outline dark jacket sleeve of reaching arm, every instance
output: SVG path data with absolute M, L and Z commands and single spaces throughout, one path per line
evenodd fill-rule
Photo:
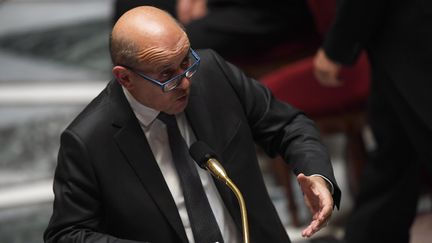
M 53 214 L 44 235 L 44 241 L 47 243 L 61 243 L 65 242 L 86 243 L 138 243 L 140 242 L 120 239 L 101 232 L 101 207 L 99 199 L 99 191 L 96 178 L 93 172 L 92 166 L 87 156 L 85 146 L 78 136 L 67 130 L 61 135 L 61 146 L 59 151 L 58 160 L 54 181 L 54 187 L 55 199 L 53 209 Z
M 325 37 L 323 47 L 329 58 L 338 63 L 346 65 L 350 65 L 356 62 L 358 55 L 375 33 L 382 21 L 381 20 L 385 13 L 388 0 L 339 0 L 335 18 L 330 28 Z
M 236 67 L 224 61 L 218 56 L 214 54 L 217 61 L 226 74 L 232 86 L 241 102 L 253 134 L 255 142 L 259 145 L 271 156 L 281 155 L 291 166 L 295 174 L 303 173 L 306 175 L 319 174 L 329 179 L 332 183 L 334 187 L 334 194 L 333 194 L 335 205 L 339 207 L 341 193 L 335 179 L 329 155 L 326 149 L 320 140 L 319 132 L 315 126 L 313 121 L 308 118 L 300 111 L 289 105 L 274 98 L 270 90 L 257 81 L 249 78 Z

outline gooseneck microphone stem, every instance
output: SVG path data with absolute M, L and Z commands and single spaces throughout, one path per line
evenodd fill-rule
M 250 242 L 249 237 L 249 230 L 248 223 L 246 206 L 242 194 L 235 184 L 232 181 L 227 175 L 225 171 L 218 161 L 215 159 L 211 158 L 210 157 L 205 164 L 205 168 L 215 177 L 219 180 L 226 184 L 233 192 L 235 195 L 238 201 L 240 207 L 242 223 L 242 230 L 244 243 L 248 243 Z
M 205 169 L 211 173 L 214 177 L 221 181 L 229 187 L 235 195 L 238 201 L 240 207 L 241 213 L 242 224 L 243 234 L 243 243 L 250 243 L 249 236 L 249 231 L 247 215 L 246 206 L 242 194 L 235 184 L 231 180 L 228 176 L 224 169 L 217 159 L 218 157 L 214 151 L 210 149 L 208 145 L 201 141 L 198 141 L 190 146 L 190 153 L 192 157 L 195 161 L 201 168 Z
M 238 201 L 240 206 L 241 215 L 243 231 L 242 230 L 243 235 L 244 243 L 248 243 L 250 242 L 249 237 L 248 221 L 247 216 L 247 212 L 244 200 L 242 195 L 240 191 L 233 182 L 229 179 L 226 182 L 226 184 L 233 192 L 237 198 Z

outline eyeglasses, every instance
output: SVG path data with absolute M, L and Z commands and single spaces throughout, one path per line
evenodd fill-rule
M 196 72 L 198 69 L 200 62 L 200 58 L 194 50 L 190 48 L 188 55 L 189 55 L 189 61 L 193 61 L 193 62 L 189 67 L 184 70 L 184 72 L 169 79 L 165 81 L 160 81 L 152 78 L 138 71 L 133 68 L 123 65 L 120 65 L 130 70 L 142 78 L 153 83 L 154 84 L 159 86 L 162 88 L 163 92 L 168 92 L 173 90 L 181 83 L 182 79 L 186 77 L 186 78 L 190 79 Z

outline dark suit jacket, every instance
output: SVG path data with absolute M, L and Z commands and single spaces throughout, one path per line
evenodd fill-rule
M 117 82 L 111 81 L 98 97 L 94 99 L 63 133 L 54 183 L 55 198 L 53 215 L 44 236 L 47 242 L 188 242 L 175 204 L 151 151 L 141 128 Z M 251 238 L 251 242 L 290 242 L 267 193 L 256 157 L 254 140 L 272 155 L 280 153 L 291 163 L 296 173 L 321 174 L 330 179 L 335 187 L 335 203 L 339 203 L 340 191 L 335 181 L 327 152 L 318 140 L 318 134 L 312 122 L 291 106 L 279 102 L 272 97 L 270 91 L 255 81 L 247 78 L 244 74 L 211 51 L 200 51 L 201 65 L 197 73 L 193 76 L 189 104 L 186 109 L 186 115 L 198 140 L 204 141 L 220 155 L 222 163 L 230 177 L 242 192 L 247 205 Z M 223 185 L 216 181 L 217 187 L 237 226 L 241 229 L 240 213 L 236 197 Z
M 342 64 L 349 64 L 355 62 L 360 50 L 367 50 L 373 70 L 385 73 L 393 84 L 382 84 L 383 88 L 388 85 L 395 86 L 396 91 L 422 121 L 432 130 L 432 114 L 430 106 L 432 99 L 430 92 L 432 88 L 432 44 L 432 1 L 427 0 L 340 0 L 336 18 L 326 37 L 323 47 L 330 58 Z M 397 107 L 401 104 L 392 104 Z

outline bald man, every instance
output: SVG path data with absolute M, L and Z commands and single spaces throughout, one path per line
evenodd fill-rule
M 175 115 L 180 132 L 188 146 L 198 140 L 204 141 L 219 155 L 220 161 L 232 180 L 242 192 L 248 209 L 249 226 L 251 242 L 290 242 L 285 230 L 267 193 L 255 153 L 255 144 L 259 145 L 271 156 L 282 155 L 296 173 L 306 201 L 313 215 L 312 221 L 303 231 L 303 236 L 310 237 L 328 222 L 334 206 L 340 203 L 340 191 L 335 180 L 327 151 L 319 140 L 319 135 L 312 121 L 291 106 L 274 99 L 269 90 L 254 80 L 250 79 L 211 50 L 194 51 L 190 46 L 188 38 L 184 31 L 170 15 L 154 7 L 138 7 L 127 12 L 118 20 L 112 31 L 110 48 L 113 64 L 112 71 L 114 78 L 107 86 L 78 116 L 63 132 L 54 181 L 55 198 L 52 217 L 44 235 L 45 242 L 111 242 L 122 243 L 145 242 L 198 242 L 185 203 L 184 195 L 175 166 L 165 123 L 158 119 L 160 113 Z M 220 242 L 234 243 L 242 242 L 240 213 L 236 198 L 225 185 L 215 180 L 205 171 L 196 166 L 200 180 L 218 227 L 223 238 Z

